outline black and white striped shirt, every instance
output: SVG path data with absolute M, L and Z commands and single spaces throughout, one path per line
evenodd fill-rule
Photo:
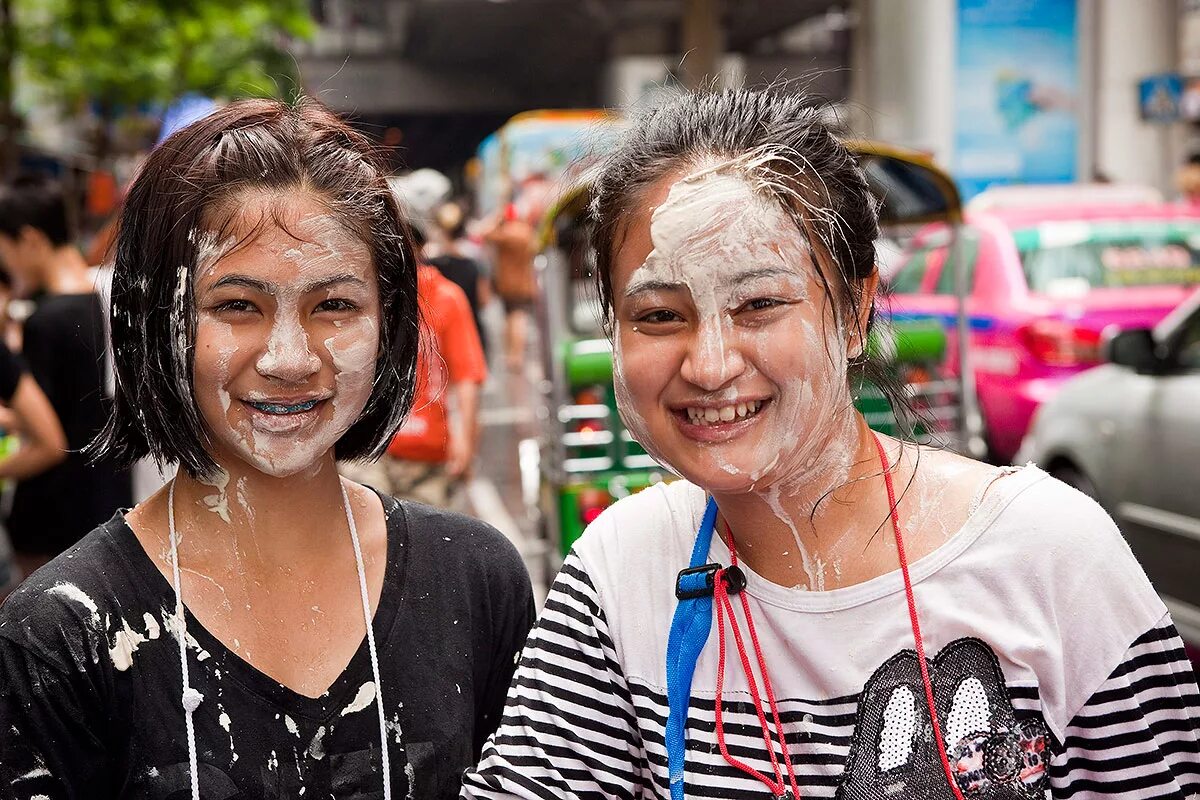
M 936 551 L 911 566 L 943 736 L 965 797 L 1180 798 L 1200 795 L 1200 692 L 1172 622 L 1113 524 L 1098 506 L 1032 467 L 996 483 L 964 527 Z M 667 798 L 665 654 L 677 571 L 685 566 L 705 502 L 701 490 L 683 482 L 648 490 L 618 503 L 595 522 L 567 560 L 523 653 L 500 728 L 465 781 L 465 798 Z M 747 590 L 803 797 L 884 798 L 949 797 L 925 709 L 901 580 L 895 573 L 830 593 L 784 589 L 749 573 Z M 721 798 L 768 797 L 765 786 L 727 764 L 715 742 L 716 630 L 697 663 L 687 726 L 686 796 Z M 726 667 L 723 720 L 730 754 L 770 776 L 772 772 L 747 683 L 735 658 Z M 728 564 L 729 553 L 715 536 L 710 560 Z

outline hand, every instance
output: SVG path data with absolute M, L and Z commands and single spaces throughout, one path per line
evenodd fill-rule
M 9 433 L 21 432 L 20 420 L 17 414 L 10 408 L 4 405 L 0 405 L 0 428 Z
M 448 442 L 447 458 L 445 464 L 446 473 L 451 477 L 465 479 L 470 477 L 473 455 L 472 449 L 466 441 L 460 436 L 451 435 Z

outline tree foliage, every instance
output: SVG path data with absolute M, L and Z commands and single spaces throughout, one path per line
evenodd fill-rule
M 213 97 L 286 96 L 298 88 L 297 67 L 285 48 L 290 38 L 309 38 L 314 28 L 306 0 L 14 0 L 23 70 L 52 98 L 71 110 L 89 105 L 106 117 L 118 109 L 168 102 L 188 91 Z

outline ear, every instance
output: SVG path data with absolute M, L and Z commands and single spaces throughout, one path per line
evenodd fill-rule
M 848 356 L 852 359 L 856 359 L 863 355 L 865 348 L 865 337 L 879 282 L 879 271 L 877 267 L 871 274 L 862 280 L 861 289 L 854 312 L 853 326 L 849 333 L 847 348 Z

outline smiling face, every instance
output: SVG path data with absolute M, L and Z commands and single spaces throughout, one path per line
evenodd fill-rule
M 239 198 L 247 231 L 235 231 L 227 242 L 218 242 L 211 232 L 197 237 L 198 255 L 194 287 L 196 318 L 193 388 L 211 442 L 210 453 L 225 468 L 239 460 L 261 472 L 281 478 L 320 464 L 361 414 L 371 394 L 379 345 L 380 307 L 377 275 L 368 247 L 343 227 L 317 199 L 302 194 L 289 196 L 251 196 Z M 248 242 L 236 247 L 235 242 L 262 219 L 261 227 Z
M 846 463 L 850 441 L 846 427 L 853 414 L 847 379 L 849 336 L 839 326 L 806 239 L 796 223 L 777 202 L 759 193 L 735 169 L 709 168 L 679 179 L 672 175 L 649 188 L 640 212 L 632 216 L 613 260 L 612 278 L 616 388 L 623 418 L 633 434 L 659 460 L 708 491 L 733 492 L 759 489 Z

